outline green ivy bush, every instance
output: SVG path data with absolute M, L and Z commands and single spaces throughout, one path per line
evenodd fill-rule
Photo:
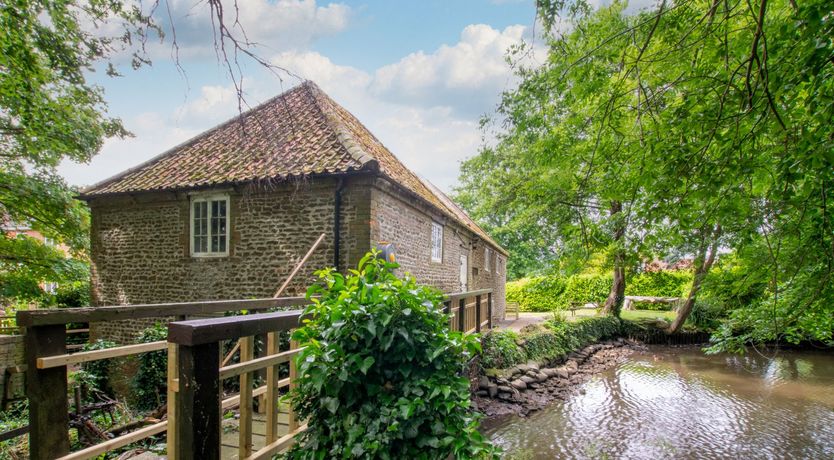
M 449 317 L 443 312 L 441 292 L 417 284 L 409 274 L 400 279 L 392 273 L 398 265 L 376 258 L 376 253 L 368 253 L 360 262 L 357 269 L 344 276 L 331 269 L 316 272 L 322 282 L 307 290 L 313 304 L 304 311 L 310 317 L 292 336 L 304 348 L 297 357 L 298 387 L 290 395 L 300 418 L 307 420 L 309 429 L 299 435 L 297 444 L 286 456 L 295 459 L 348 458 L 353 457 L 388 459 L 417 458 L 496 458 L 496 452 L 478 431 L 478 417 L 470 408 L 468 379 L 460 375 L 463 365 L 480 350 L 477 338 L 448 330 Z
M 514 331 L 508 330 L 496 330 L 483 335 L 482 340 L 481 366 L 486 369 L 493 368 L 507 368 L 527 361 L 527 354 L 523 348 L 518 344 L 519 334 Z
M 626 295 L 633 296 L 672 297 L 681 297 L 687 295 L 691 285 L 693 276 L 691 271 L 685 270 L 670 270 L 668 271 L 644 272 L 630 278 L 626 285 Z
M 155 351 L 138 355 L 138 369 L 131 382 L 137 408 L 141 410 L 153 410 L 165 403 L 167 396 L 167 351 Z M 158 323 L 140 332 L 137 342 L 144 343 L 155 342 L 167 339 L 167 326 Z
M 86 385 L 90 391 L 86 393 L 93 396 L 96 391 L 100 392 L 107 396 L 113 396 L 113 390 L 109 383 L 109 378 L 113 363 L 112 359 L 101 360 L 82 363 L 79 371 L 74 374 L 74 378 L 77 383 Z M 94 342 L 86 344 L 81 350 L 85 351 L 101 350 L 116 347 L 115 342 L 99 339 Z
M 623 334 L 623 322 L 616 317 L 606 316 L 583 319 L 576 322 L 568 322 L 558 317 L 544 323 L 543 327 L 532 327 L 519 334 L 508 331 L 494 331 L 484 336 L 481 364 L 483 369 L 505 369 L 528 360 L 547 361 L 561 358 L 574 351 L 592 343 L 618 337 Z
M 708 331 L 715 331 L 720 325 L 722 320 L 726 318 L 729 312 L 723 303 L 718 299 L 707 297 L 698 297 L 687 320 L 687 323 L 699 330 Z

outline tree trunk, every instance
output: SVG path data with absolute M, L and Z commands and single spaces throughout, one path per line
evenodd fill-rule
M 706 277 L 714 262 L 718 246 L 719 237 L 721 232 L 721 225 L 716 225 L 714 229 L 709 235 L 713 241 L 709 244 L 709 249 L 705 238 L 700 247 L 693 266 L 694 272 L 692 287 L 683 305 L 679 308 L 675 319 L 667 331 L 669 333 L 675 333 L 680 330 L 693 309 L 699 291 L 703 281 Z
M 625 276 L 625 253 L 622 244 L 625 233 L 625 224 L 619 219 L 622 208 L 622 204 L 618 201 L 612 201 L 610 208 L 610 215 L 616 220 L 615 224 L 614 241 L 617 246 L 615 250 L 614 259 L 613 279 L 611 289 L 609 294 L 602 309 L 603 314 L 612 315 L 619 317 L 623 302 L 626 283 Z

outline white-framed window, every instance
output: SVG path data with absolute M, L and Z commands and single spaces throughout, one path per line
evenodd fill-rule
M 443 226 L 436 222 L 432 222 L 431 249 L 431 258 L 433 262 L 441 263 L 443 256 Z
M 489 247 L 485 247 L 484 254 L 484 268 L 485 272 L 490 272 L 491 268 L 490 269 L 491 261 L 491 250 Z
M 229 254 L 229 196 L 225 194 L 213 194 L 211 195 L 195 195 L 191 197 L 190 223 L 191 235 L 190 241 L 191 255 L 197 257 L 208 257 L 225 256 Z

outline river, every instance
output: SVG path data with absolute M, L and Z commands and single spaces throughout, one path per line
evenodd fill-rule
M 647 351 L 633 354 L 626 362 L 595 376 L 571 396 L 525 418 L 513 416 L 491 421 L 484 426 L 486 434 L 505 451 L 505 458 L 522 459 L 587 458 L 592 459 L 784 459 L 834 459 L 834 354 L 821 352 L 797 352 L 787 351 L 758 353 L 754 349 L 743 355 L 706 355 L 696 348 L 649 347 Z

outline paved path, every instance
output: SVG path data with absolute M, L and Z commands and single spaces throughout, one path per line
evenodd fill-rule
M 528 325 L 540 323 L 553 317 L 553 312 L 520 312 L 518 319 L 509 318 L 498 323 L 497 328 L 502 329 L 509 329 L 517 332 Z

